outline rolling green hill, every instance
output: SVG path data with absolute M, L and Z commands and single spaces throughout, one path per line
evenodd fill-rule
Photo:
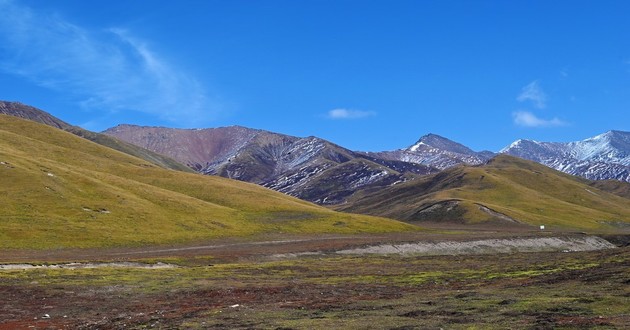
M 180 243 L 225 237 L 248 236 L 270 233 L 294 233 L 301 234 L 379 232 L 417 230 L 414 226 L 391 220 L 368 216 L 339 213 L 255 185 L 227 179 L 165 169 L 152 163 L 97 144 L 56 128 L 10 116 L 0 114 L 0 248 L 51 248 L 125 246 Z
M 64 130 L 91 141 L 122 152 L 148 161 L 152 163 L 165 168 L 194 173 L 192 169 L 170 158 L 104 134 L 92 132 L 76 126 L 73 126 L 63 121 L 40 109 L 17 102 L 0 101 L 0 114 L 10 115 L 20 118 L 26 119 Z
M 340 210 L 382 216 L 411 222 L 426 221 L 450 221 L 470 223 L 493 222 L 506 224 L 513 223 L 528 224 L 533 226 L 544 225 L 551 228 L 572 229 L 595 231 L 616 231 L 630 228 L 630 202 L 625 198 L 604 191 L 590 185 L 592 181 L 567 175 L 536 163 L 501 154 L 485 165 L 476 167 L 464 166 L 449 169 L 437 174 L 421 178 L 376 192 L 358 195 L 349 203 L 336 208 Z

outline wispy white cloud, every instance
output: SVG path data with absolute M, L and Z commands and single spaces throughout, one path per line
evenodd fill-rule
M 517 97 L 517 100 L 520 102 L 531 101 L 536 108 L 542 109 L 546 107 L 547 99 L 546 95 L 540 86 L 539 82 L 536 80 L 523 87 L 520 93 Z
M 106 110 L 110 112 L 135 111 L 147 113 L 183 125 L 192 125 L 216 114 L 220 105 L 209 100 L 202 84 L 192 75 L 177 68 L 151 49 L 147 42 L 133 36 L 131 32 L 118 28 L 91 30 L 77 25 L 56 14 L 39 12 L 10 0 L 0 0 L 0 11 L 3 17 L 0 21 L 0 71 L 23 77 L 38 85 L 67 94 L 88 109 Z
M 518 111 L 513 113 L 513 119 L 515 124 L 519 126 L 528 127 L 553 127 L 564 126 L 568 125 L 568 123 L 557 118 L 549 119 L 542 119 L 538 117 L 534 114 L 530 112 L 526 111 Z
M 357 119 L 366 117 L 375 116 L 376 114 L 375 112 L 371 111 L 352 110 L 352 109 L 337 108 L 337 109 L 330 110 L 327 114 L 327 118 L 332 119 Z

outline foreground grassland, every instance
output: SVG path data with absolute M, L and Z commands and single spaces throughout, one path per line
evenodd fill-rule
M 427 257 L 417 256 L 341 256 L 332 255 L 281 260 L 264 259 L 213 264 L 211 257 L 152 259 L 144 262 L 167 262 L 178 266 L 170 269 L 144 269 L 124 268 L 0 270 L 0 329 L 27 328 L 151 328 L 232 329 L 237 328 L 272 329 L 474 329 L 624 329 L 630 325 L 630 252 L 628 247 L 594 252 L 566 253 L 527 253 L 492 255 Z

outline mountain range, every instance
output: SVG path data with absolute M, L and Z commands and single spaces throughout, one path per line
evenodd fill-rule
M 411 180 L 462 164 L 471 165 L 483 165 L 498 154 L 506 154 L 534 161 L 566 173 L 594 180 L 612 180 L 630 181 L 630 132 L 613 131 L 582 141 L 567 143 L 539 142 L 528 140 L 519 140 L 497 153 L 486 151 L 476 152 L 461 144 L 435 134 L 425 135 L 409 147 L 393 151 L 367 152 L 352 151 L 316 137 L 301 138 L 236 126 L 204 129 L 180 129 L 126 125 L 120 125 L 107 130 L 103 133 L 175 159 L 202 173 L 217 175 L 255 183 L 303 199 L 321 204 L 333 205 L 343 203 L 358 190 L 379 189 Z
M 511 155 L 534 161 L 566 173 L 583 177 L 594 180 L 612 179 L 630 182 L 630 132 L 614 131 L 615 130 L 581 141 L 567 143 L 549 142 L 541 142 L 530 140 L 518 140 L 499 152 Z
M 3 179 L 3 242 L 27 242 L 34 245 L 64 237 L 65 246 L 123 245 L 178 241 L 187 238 L 215 237 L 280 232 L 338 233 L 413 230 L 401 223 L 375 218 L 336 213 L 328 209 L 390 218 L 408 222 L 478 223 L 530 227 L 545 223 L 555 228 L 607 231 L 628 230 L 630 184 L 617 180 L 587 180 L 508 154 L 519 149 L 524 157 L 554 147 L 557 154 L 567 158 L 624 166 L 627 133 L 612 131 L 582 143 L 558 144 L 533 143 L 538 149 L 516 148 L 531 144 L 522 139 L 497 155 L 486 151 L 476 152 L 460 144 L 433 134 L 425 135 L 407 149 L 378 153 L 355 152 L 316 137 L 301 138 L 236 126 L 211 129 L 179 129 L 120 125 L 100 134 L 75 128 L 40 110 L 17 103 L 0 103 L 0 119 L 0 169 Z M 327 209 L 251 184 L 232 179 L 251 182 L 323 204 L 330 204 Z M 116 239 L 105 237 L 112 231 L 116 231 Z M 29 223 L 29 232 L 23 229 L 24 220 Z
M 108 129 L 101 134 L 88 131 L 71 125 L 41 110 L 16 102 L 0 102 L 0 112 L 32 120 L 52 126 L 168 168 L 220 176 L 255 183 L 302 199 L 321 204 L 332 205 L 344 203 L 359 190 L 377 190 L 405 182 L 461 164 L 472 165 L 483 165 L 498 154 L 489 151 L 476 152 L 461 144 L 435 134 L 427 134 L 408 147 L 399 150 L 376 152 L 353 151 L 317 137 L 295 137 L 267 131 L 237 126 L 200 129 L 181 129 L 127 125 L 121 125 Z M 501 150 L 499 154 L 506 154 L 534 161 L 563 172 L 594 180 L 609 180 L 630 181 L 630 132 L 610 131 L 603 134 L 580 141 L 566 143 L 533 141 L 522 139 Z
M 301 138 L 238 126 L 202 129 L 181 129 L 124 125 L 120 125 L 102 132 L 105 134 L 171 157 L 201 173 L 221 176 L 254 183 L 306 200 L 322 204 L 338 204 L 360 189 L 376 189 L 407 181 L 417 176 L 438 172 L 437 168 L 421 164 L 412 163 L 394 159 L 389 159 L 366 153 L 355 152 L 316 137 Z

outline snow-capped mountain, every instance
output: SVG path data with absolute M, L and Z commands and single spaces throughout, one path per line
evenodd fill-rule
M 496 155 L 488 151 L 476 152 L 461 144 L 434 134 L 425 135 L 412 145 L 403 149 L 379 152 L 362 152 L 352 151 L 317 137 L 296 137 L 238 126 L 202 129 L 179 129 L 120 125 L 109 129 L 102 134 L 91 132 L 71 125 L 43 111 L 20 103 L 0 101 L 0 113 L 24 118 L 59 128 L 92 141 L 144 159 L 161 167 L 217 175 L 254 183 L 310 201 L 322 204 L 340 204 L 359 191 L 366 192 L 378 190 L 461 164 L 474 165 L 484 164 Z M 596 180 L 615 179 L 630 182 L 630 132 L 611 131 L 583 141 L 567 143 L 538 142 L 530 140 L 518 140 L 500 152 L 539 162 L 558 170 Z
M 104 131 L 104 133 L 173 158 L 204 174 L 211 174 L 254 183 L 303 199 L 322 204 L 333 204 L 340 203 L 360 189 L 388 186 L 411 179 L 416 175 L 437 172 L 435 168 L 423 165 L 385 159 L 349 150 L 317 137 L 302 138 L 237 126 L 205 129 L 178 129 L 159 127 L 145 127 L 130 125 L 120 125 Z
M 552 142 L 541 142 L 530 140 L 518 140 L 499 152 L 531 160 L 532 160 L 569 174 L 581 176 L 593 180 L 614 179 L 630 182 L 630 132 L 616 131 L 610 131 L 600 135 L 580 141 L 566 143 Z
M 484 163 L 493 157 L 494 153 L 488 151 L 476 152 L 461 144 L 435 134 L 429 134 L 421 137 L 414 145 L 407 148 L 393 151 L 387 151 L 369 154 L 391 160 L 395 160 L 434 167 L 442 170 L 459 164 L 478 165 Z
M 358 152 L 349 150 L 317 137 L 296 137 L 238 126 L 202 129 L 182 129 L 121 125 L 108 129 L 104 133 L 158 153 L 171 157 L 201 173 L 221 176 L 254 183 L 306 200 L 322 204 L 341 204 L 358 191 L 383 188 L 413 179 L 418 175 L 429 174 L 461 164 L 472 165 L 482 165 L 497 155 L 488 151 L 476 152 L 461 144 L 435 134 L 427 134 L 407 148 L 392 151 L 374 152 Z M 596 180 L 611 179 L 630 181 L 630 133 L 612 131 L 587 140 L 568 143 L 539 142 L 528 140 L 518 140 L 500 152 L 535 161 L 564 172 Z

